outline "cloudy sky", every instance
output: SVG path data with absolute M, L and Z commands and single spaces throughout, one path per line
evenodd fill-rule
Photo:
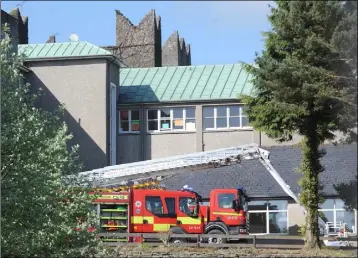
M 1 7 L 5 12 L 17 7 L 21 8 L 22 14 L 29 17 L 29 37 L 30 43 L 44 43 L 50 35 L 57 34 L 57 42 L 67 41 L 71 33 L 77 33 L 81 41 L 87 41 L 98 46 L 115 44 L 115 9 L 119 10 L 136 25 L 151 9 L 156 9 L 156 14 L 162 17 L 162 44 L 175 30 L 179 30 L 179 36 L 185 38 L 186 42 L 191 44 L 193 65 L 224 64 L 236 63 L 240 61 L 253 62 L 255 55 L 255 51 L 261 51 L 263 46 L 263 38 L 260 33 L 270 28 L 267 17 L 270 11 L 269 6 L 273 2 L 265 1 L 211 1 L 205 2 L 175 1 L 171 2 L 167 1 L 91 1 L 54 1 L 50 2 L 38 1 L 34 2 L 20 1 L 2 1 Z

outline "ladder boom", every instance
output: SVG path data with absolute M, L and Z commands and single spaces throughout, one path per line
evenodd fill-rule
M 243 160 L 259 159 L 263 165 L 284 191 L 300 205 L 304 213 L 306 213 L 306 211 L 300 203 L 299 199 L 282 178 L 272 165 L 269 159 L 269 152 L 261 148 L 259 148 L 257 144 L 249 144 L 240 146 L 209 151 L 176 156 L 165 158 L 116 165 L 79 173 L 79 176 L 83 176 L 94 184 L 109 187 L 128 184 L 128 180 L 136 180 L 145 178 L 149 178 L 154 175 L 168 175 L 173 174 L 174 169 L 176 174 L 178 173 L 184 172 L 191 170 L 195 167 L 205 168 L 205 166 L 213 164 L 220 164 L 224 163 L 226 165 L 231 164 L 231 162 L 240 162 Z
M 176 169 L 180 169 L 189 167 L 202 166 L 208 165 L 217 162 L 231 162 L 238 161 L 241 159 L 251 159 L 254 157 L 259 157 L 258 148 L 257 144 L 252 144 L 248 145 L 244 145 L 236 147 L 222 149 L 176 156 L 165 158 L 143 161 L 111 166 L 79 173 L 80 176 L 85 176 L 90 181 L 112 180 L 122 178 L 136 177 L 150 174 L 161 171 L 166 171 Z

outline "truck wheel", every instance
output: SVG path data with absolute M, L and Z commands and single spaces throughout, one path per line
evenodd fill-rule
M 226 238 L 216 237 L 208 237 L 208 244 L 224 244 L 228 241 L 227 240 Z M 207 234 L 224 235 L 225 235 L 222 231 L 218 230 L 212 230 Z
M 169 242 L 174 244 L 178 244 L 187 243 L 187 240 L 184 238 L 171 238 Z

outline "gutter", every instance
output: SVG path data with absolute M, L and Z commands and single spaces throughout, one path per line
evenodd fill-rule
M 124 106 L 143 105 L 148 105 L 146 106 L 155 105 L 164 105 L 183 104 L 187 105 L 198 104 L 208 104 L 212 105 L 214 104 L 216 105 L 221 103 L 224 105 L 229 104 L 227 103 L 237 104 L 241 104 L 243 105 L 244 103 L 239 101 L 237 102 L 234 101 L 239 99 L 228 99 L 212 100 L 208 99 L 206 100 L 193 100 L 187 101 L 189 100 L 172 101 L 168 101 L 160 102 L 162 101 L 154 102 L 136 102 L 119 104 L 120 106 Z M 127 87 L 125 86 L 118 86 L 121 87 Z
M 113 55 L 93 55 L 89 56 L 83 56 L 65 57 L 58 57 L 40 58 L 26 58 L 25 57 L 24 62 L 37 62 L 52 61 L 56 61 L 75 60 L 81 60 L 100 59 L 104 59 L 111 60 L 111 61 L 119 66 L 120 66 L 120 63 L 118 59 Z

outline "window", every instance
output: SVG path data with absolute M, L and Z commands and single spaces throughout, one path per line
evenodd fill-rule
M 193 214 L 193 209 L 191 209 L 191 207 L 196 206 L 195 198 L 189 197 L 180 197 L 179 200 L 179 207 L 180 211 L 181 211 L 186 214 L 190 216 Z
M 164 214 L 164 208 L 162 204 L 161 198 L 156 196 L 146 196 L 145 201 L 146 199 L 146 209 L 152 213 L 156 215 L 160 215 Z
M 213 107 L 211 106 L 203 107 L 203 126 L 205 130 L 222 129 L 226 129 L 249 128 L 248 119 L 244 112 L 244 106 L 232 105 L 230 106 L 221 106 Z
M 237 198 L 237 195 L 233 194 L 219 194 L 218 197 L 218 204 L 219 208 L 232 208 L 233 201 Z
M 355 228 L 356 222 L 354 212 L 346 211 L 344 208 L 344 203 L 342 200 L 338 199 L 327 199 L 320 205 L 320 209 L 319 210 L 323 218 L 322 218 L 324 222 L 332 222 L 334 226 L 335 227 L 339 227 L 340 222 L 341 223 L 346 224 L 348 231 L 355 233 Z M 324 225 L 320 225 L 323 234 Z
M 119 110 L 120 124 L 120 131 L 121 133 L 138 132 L 140 131 L 140 125 L 139 110 L 121 110 L 120 112 Z
M 288 233 L 287 206 L 288 202 L 284 200 L 272 200 L 268 201 L 253 201 L 249 202 L 249 223 L 250 227 L 249 232 L 252 234 L 269 234 L 267 233 L 277 234 Z
M 167 206 L 168 214 L 173 215 L 177 214 L 176 213 L 175 204 L 175 198 L 165 198 L 166 206 Z
M 148 123 L 147 127 L 148 131 L 195 131 L 196 127 L 195 126 L 196 122 L 195 121 L 195 107 L 186 107 L 184 108 L 167 108 L 151 110 L 148 110 L 147 115 Z

